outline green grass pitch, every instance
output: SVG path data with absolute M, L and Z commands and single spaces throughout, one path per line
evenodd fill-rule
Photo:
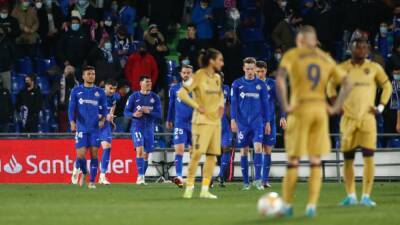
M 295 216 L 291 218 L 280 218 L 270 219 L 259 216 L 256 211 L 256 203 L 258 199 L 264 192 L 253 190 L 246 192 L 240 191 L 242 185 L 238 183 L 232 183 L 223 189 L 216 187 L 211 191 L 221 198 L 217 200 L 208 200 L 198 199 L 199 189 L 195 192 L 195 199 L 187 200 L 181 199 L 182 191 L 171 184 L 151 184 L 139 187 L 132 184 L 113 184 L 109 186 L 100 186 L 95 190 L 69 185 L 23 185 L 10 184 L 0 185 L 0 225 L 9 225 L 38 224 L 43 225 L 62 225 L 66 224 L 81 225 L 96 224 L 133 225 L 226 225 L 289 224 L 314 224 L 335 225 L 340 224 L 351 225 L 356 224 L 381 225 L 400 224 L 400 183 L 375 183 L 373 197 L 379 206 L 373 209 L 358 206 L 347 208 L 338 207 L 337 203 L 344 197 L 344 184 L 330 183 L 323 184 L 318 214 L 316 218 L 312 219 L 305 218 L 303 214 L 307 196 L 307 183 L 298 183 L 295 201 Z M 280 184 L 273 182 L 273 188 L 267 191 L 280 192 Z

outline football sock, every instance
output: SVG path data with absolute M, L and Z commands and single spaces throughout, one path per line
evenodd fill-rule
M 221 177 L 225 177 L 225 173 L 227 168 L 228 168 L 230 159 L 230 152 L 223 152 L 222 156 L 221 157 L 221 163 L 219 175 Z
M 98 169 L 98 159 L 91 159 L 90 164 L 90 182 L 94 182 L 97 175 Z
M 202 154 L 198 151 L 193 151 L 191 157 L 191 159 L 189 163 L 188 173 L 187 182 L 187 187 L 191 187 L 194 186 L 195 178 L 196 173 L 198 164 Z
M 245 184 L 249 184 L 248 166 L 248 157 L 247 155 L 245 156 L 241 156 L 241 167 L 243 178 L 244 185 Z
M 216 163 L 217 160 L 215 155 L 206 155 L 205 164 L 204 162 L 203 172 L 202 187 L 206 187 L 208 188 L 211 182 L 211 181 Z M 203 189 L 204 191 L 204 188 Z
M 355 187 L 355 181 L 354 168 L 353 163 L 354 165 L 354 159 L 345 159 L 344 162 L 344 174 L 345 188 L 348 195 L 357 193 L 356 192 Z
M 259 180 L 261 179 L 262 165 L 262 153 L 254 153 L 254 160 L 255 176 L 255 180 Z
M 320 191 L 322 180 L 322 174 L 321 165 L 319 164 L 317 165 L 311 165 L 310 168 L 309 187 L 309 195 L 308 204 L 311 205 L 316 205 L 318 201 L 320 193 Z
M 375 173 L 374 157 L 372 156 L 368 157 L 363 157 L 364 163 L 363 179 L 362 186 L 362 191 L 363 195 L 365 195 L 369 196 L 371 193 L 374 181 L 374 171 Z
M 269 177 L 271 161 L 271 154 L 264 154 L 263 167 L 263 173 L 262 177 L 263 183 L 268 183 L 269 181 Z
M 74 164 L 74 167 L 77 169 L 81 168 L 80 167 L 79 163 L 79 159 L 77 156 Z
M 282 189 L 282 196 L 285 203 L 291 205 L 293 200 L 293 193 L 296 185 L 298 174 L 298 166 L 288 165 L 287 168 L 286 173 L 283 180 Z
M 148 167 L 148 160 L 145 159 L 144 162 L 144 170 L 143 175 L 145 175 Z
M 182 177 L 182 173 L 183 161 L 183 155 L 177 154 L 175 154 L 175 164 L 176 176 L 178 177 Z
M 104 173 L 104 175 L 107 171 L 110 159 L 110 150 L 112 149 L 108 148 L 105 148 L 103 151 L 102 155 L 101 166 L 101 173 Z
M 144 158 L 136 158 L 137 168 L 139 177 L 140 176 L 144 176 Z
M 79 165 L 81 170 L 83 174 L 87 174 L 87 165 L 86 158 L 78 158 L 78 165 Z

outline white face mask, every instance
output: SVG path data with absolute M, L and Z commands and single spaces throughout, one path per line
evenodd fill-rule
M 110 26 L 112 25 L 112 21 L 108 21 L 108 20 L 104 22 L 105 26 L 111 27 Z
M 43 3 L 42 2 L 39 2 L 35 3 L 35 5 L 37 9 L 41 9 L 43 5 Z
M 8 13 L 0 13 L 0 18 L 2 19 L 6 19 L 8 17 Z
M 398 80 L 396 81 L 400 80 L 400 74 L 393 74 L 393 75 L 394 80 Z

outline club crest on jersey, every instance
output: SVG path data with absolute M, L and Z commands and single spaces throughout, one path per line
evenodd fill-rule
M 99 97 L 100 93 L 99 95 L 99 92 L 95 92 L 95 94 L 93 94 L 97 97 Z
M 268 91 L 272 90 L 270 89 L 272 88 L 268 85 L 266 86 Z
M 364 71 L 367 76 L 370 72 L 370 69 L 369 68 L 365 68 Z
M 259 85 L 257 85 L 256 88 L 257 90 L 261 90 L 261 86 Z
M 154 98 L 151 98 L 150 101 L 152 103 L 156 102 L 155 101 Z
M 246 96 L 244 92 L 241 92 L 240 95 L 241 98 L 245 98 L 245 96 Z

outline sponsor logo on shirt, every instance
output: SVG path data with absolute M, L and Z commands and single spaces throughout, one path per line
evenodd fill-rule
M 259 98 L 259 93 L 247 93 L 241 92 L 240 95 L 241 98 L 249 97 L 250 98 Z
M 97 100 L 93 100 L 80 98 L 79 100 L 79 104 L 90 104 L 94 106 L 97 106 L 98 105 L 98 101 Z

